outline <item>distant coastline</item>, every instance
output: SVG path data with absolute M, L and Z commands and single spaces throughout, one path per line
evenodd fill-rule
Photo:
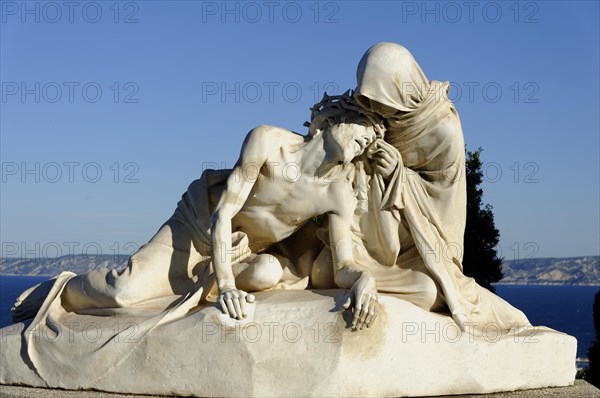
M 600 285 L 600 256 L 582 256 L 578 257 L 556 258 L 534 258 L 504 261 L 502 269 L 504 277 L 498 284 L 513 285 L 566 285 L 595 286 Z
M 130 255 L 67 255 L 55 258 L 0 258 L 0 275 L 9 276 L 37 276 L 52 277 L 57 275 L 64 271 L 71 271 L 75 273 L 80 274 L 96 269 L 105 268 L 122 268 L 126 265 Z
M 600 256 L 583 256 L 579 257 L 555 258 L 534 258 L 515 260 L 508 260 L 503 263 L 503 269 L 504 278 L 496 285 L 545 285 L 600 286 Z M 0 258 L 0 275 L 11 276 L 38 276 L 53 277 L 64 271 L 70 271 L 80 274 L 94 269 L 105 268 L 121 268 L 126 266 L 130 255 L 116 255 L 69 255 L 56 258 Z
M 500 285 L 505 286 L 595 286 L 600 287 L 600 283 L 562 283 L 558 282 L 552 283 L 529 283 L 521 282 L 523 283 L 513 282 L 503 282 L 501 281 L 493 283 L 494 286 Z

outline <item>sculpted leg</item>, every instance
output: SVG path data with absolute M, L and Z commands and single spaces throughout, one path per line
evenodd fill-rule
M 121 271 L 104 269 L 96 270 L 75 277 L 69 281 L 63 293 L 63 302 L 72 310 L 88 308 L 100 308 L 129 307 L 154 298 L 180 294 L 191 291 L 195 282 L 192 273 L 194 266 L 203 260 L 202 256 L 195 250 L 191 242 L 191 238 L 185 227 L 177 222 L 167 222 L 150 241 L 130 257 L 127 267 Z
M 262 291 L 274 287 L 280 281 L 283 274 L 283 268 L 278 258 L 271 254 L 259 254 L 244 263 L 240 263 L 233 266 L 233 271 L 236 278 L 236 284 L 239 289 L 249 292 Z
M 373 271 L 377 282 L 379 291 L 383 293 L 387 293 L 395 295 L 427 311 L 440 312 L 447 311 L 447 308 L 441 287 L 435 280 L 425 265 L 415 245 L 406 244 L 397 260 L 396 266 L 388 267 L 381 267 Z

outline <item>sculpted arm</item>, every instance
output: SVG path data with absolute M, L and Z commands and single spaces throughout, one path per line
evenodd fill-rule
M 247 293 L 236 288 L 232 267 L 232 219 L 241 210 L 253 187 L 259 174 L 260 168 L 265 164 L 267 157 L 265 140 L 267 133 L 265 128 L 257 128 L 249 133 L 243 145 L 240 157 L 227 181 L 225 188 L 213 213 L 211 221 L 211 233 L 213 254 L 212 258 L 219 294 L 219 302 L 223 311 L 233 318 L 241 319 L 246 316 L 245 304 L 249 297 Z
M 375 280 L 366 269 L 358 266 L 354 263 L 350 233 L 351 212 L 333 212 L 329 214 L 329 222 L 330 240 L 334 266 L 334 283 L 339 287 L 345 289 L 350 289 L 350 296 L 343 307 L 348 308 L 354 303 L 354 315 L 351 327 L 355 330 L 370 326 L 376 317 L 378 309 L 378 295 Z

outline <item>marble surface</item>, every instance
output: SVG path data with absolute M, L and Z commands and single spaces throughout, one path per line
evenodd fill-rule
M 248 319 L 240 321 L 232 320 L 211 305 L 176 322 L 159 326 L 138 339 L 108 343 L 128 346 L 128 357 L 104 356 L 101 361 L 110 364 L 99 377 L 94 362 L 86 362 L 86 358 L 74 358 L 69 368 L 61 369 L 61 375 L 50 386 L 23 362 L 21 358 L 21 334 L 16 330 L 2 329 L 2 355 L 0 359 L 0 383 L 69 389 L 92 389 L 110 392 L 208 397 L 231 396 L 312 396 L 316 397 L 377 396 L 387 397 L 482 393 L 553 386 L 567 386 L 573 383 L 576 370 L 574 360 L 576 341 L 573 337 L 545 328 L 516 331 L 511 335 L 498 336 L 498 329 L 490 324 L 487 334 L 477 337 L 461 332 L 451 317 L 426 311 L 395 297 L 382 295 L 380 321 L 358 333 L 351 330 L 351 312 L 340 307 L 346 292 L 339 290 L 309 291 L 257 292 L 255 307 Z M 72 341 L 82 344 L 83 338 L 74 333 Z M 106 350 L 115 353 L 123 350 Z

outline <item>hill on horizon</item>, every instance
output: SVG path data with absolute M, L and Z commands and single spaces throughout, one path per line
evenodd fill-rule
M 536 258 L 504 261 L 502 269 L 504 277 L 498 284 L 519 284 L 566 285 L 600 285 L 600 256 L 583 256 L 581 257 L 557 258 Z
M 126 266 L 129 256 L 127 255 L 67 255 L 55 258 L 39 258 L 27 259 L 6 257 L 8 258 L 0 258 L 0 275 L 46 276 L 51 277 L 55 276 L 64 271 L 71 271 L 75 273 L 80 274 L 93 270 L 103 268 L 121 268 Z

